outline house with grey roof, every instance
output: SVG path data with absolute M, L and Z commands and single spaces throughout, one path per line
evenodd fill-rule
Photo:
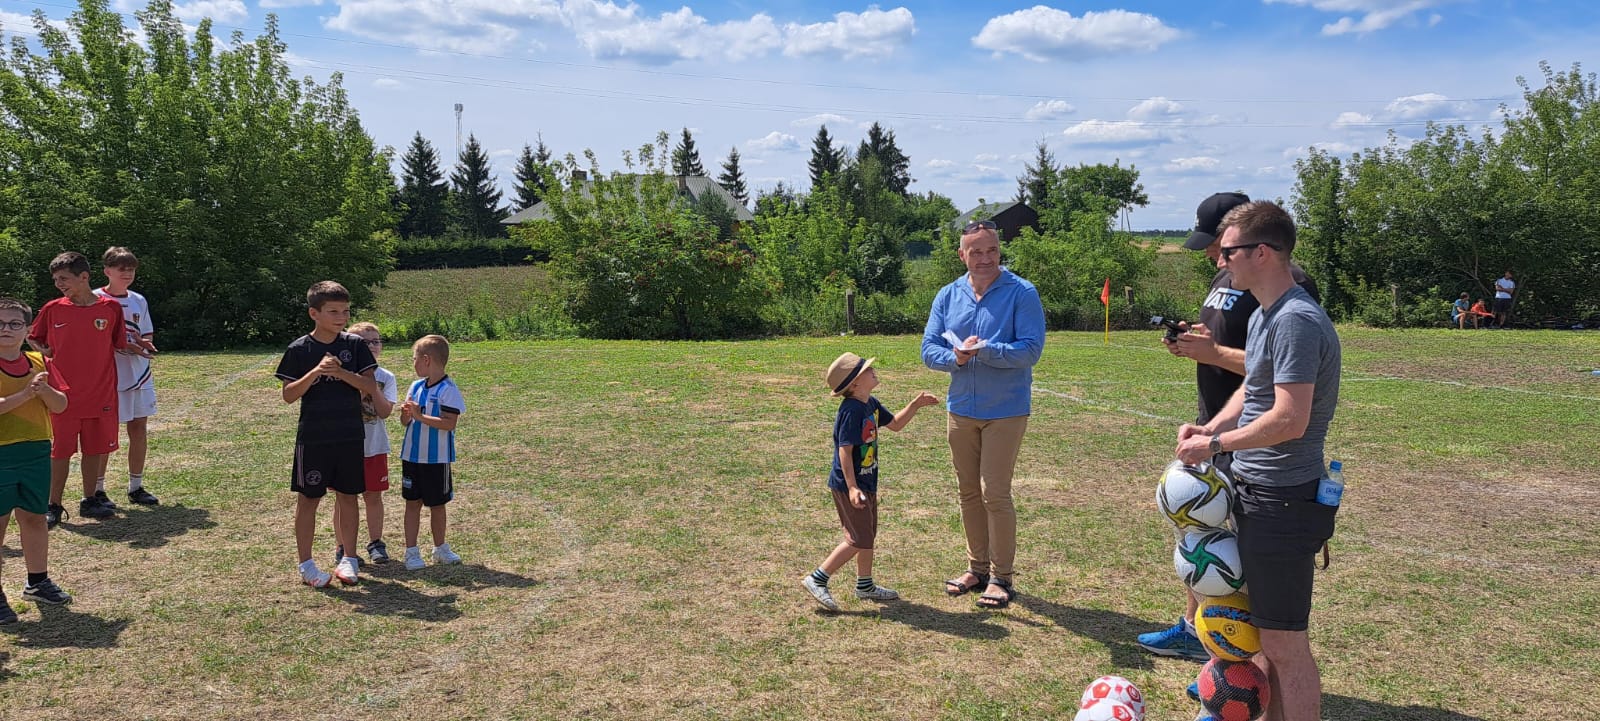
M 670 176 L 676 181 L 679 191 L 689 202 L 693 203 L 708 195 L 719 198 L 733 211 L 735 222 L 742 223 L 753 221 L 754 216 L 748 209 L 712 178 L 705 176 L 680 176 Z M 550 220 L 551 216 L 546 202 L 542 200 L 537 203 L 513 214 L 501 221 L 503 225 L 512 226 L 535 220 Z M 590 194 L 590 181 L 581 176 L 575 179 L 585 197 Z M 638 175 L 631 176 L 637 181 Z
M 1001 243 L 1006 242 L 1018 236 L 1023 228 L 1030 227 L 1037 232 L 1041 232 L 1038 213 L 1024 202 L 1018 201 L 1000 203 L 984 203 L 964 213 L 951 223 L 958 232 L 967 225 L 976 221 L 991 220 L 996 223 Z

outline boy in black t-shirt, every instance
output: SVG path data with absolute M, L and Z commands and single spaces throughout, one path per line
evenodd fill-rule
M 834 427 L 832 470 L 828 483 L 845 537 L 817 569 L 802 579 L 802 584 L 825 609 L 836 611 L 840 609 L 827 587 L 830 577 L 854 556 L 857 563 L 857 599 L 885 601 L 898 599 L 896 591 L 876 585 L 872 577 L 872 564 L 878 517 L 877 490 L 877 429 L 880 425 L 897 432 L 906 426 L 921 407 L 938 404 L 938 398 L 927 392 L 920 393 L 898 415 L 890 413 L 870 392 L 879 385 L 876 373 L 871 367 L 875 359 L 864 359 L 848 351 L 834 361 L 825 375 L 825 381 L 835 397 L 845 396 L 838 410 Z
M 319 569 L 311 557 L 318 504 L 330 486 L 337 494 L 337 541 L 345 548 L 354 548 L 358 518 L 356 500 L 365 489 L 364 466 L 364 431 L 361 396 L 381 394 L 375 379 L 377 363 L 365 342 L 358 336 L 342 332 L 350 317 L 349 291 L 336 282 L 324 281 L 314 284 L 307 293 L 308 312 L 315 325 L 313 331 L 289 344 L 275 372 L 283 383 L 282 396 L 286 403 L 301 402 L 294 458 L 291 489 L 298 494 L 294 524 L 301 577 L 305 584 L 318 588 L 328 586 L 331 575 Z M 333 575 L 346 585 L 356 584 L 360 559 L 348 554 L 339 561 Z

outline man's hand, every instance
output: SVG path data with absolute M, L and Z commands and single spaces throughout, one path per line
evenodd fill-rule
M 977 335 L 973 335 L 964 340 L 961 347 L 953 348 L 956 358 L 956 362 L 958 366 L 962 366 L 978 354 L 979 349 L 971 347 L 980 340 Z
M 1185 464 L 1192 465 L 1211 460 L 1213 455 L 1210 451 L 1210 436 L 1196 435 L 1181 440 L 1176 449 L 1176 457 Z
M 1220 357 L 1214 338 L 1204 324 L 1188 325 L 1187 333 L 1179 334 L 1169 345 L 1169 350 L 1175 355 L 1193 359 L 1199 363 L 1215 365 L 1215 361 Z

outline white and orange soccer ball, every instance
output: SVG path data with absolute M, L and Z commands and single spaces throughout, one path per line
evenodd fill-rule
M 1141 716 L 1131 707 L 1121 702 L 1109 699 L 1093 701 L 1083 706 L 1074 718 L 1074 721 L 1142 721 Z
M 1084 715 L 1094 706 L 1102 702 L 1111 702 L 1125 706 L 1132 712 L 1132 721 L 1140 721 L 1144 718 L 1145 708 L 1142 694 L 1136 686 L 1123 677 L 1111 675 L 1099 677 L 1089 684 L 1080 700 L 1080 711 L 1077 721 L 1094 721 L 1100 719 L 1112 719 L 1122 721 L 1123 717 L 1116 715 L 1114 707 L 1108 705 L 1103 713 L 1109 713 L 1114 715 Z

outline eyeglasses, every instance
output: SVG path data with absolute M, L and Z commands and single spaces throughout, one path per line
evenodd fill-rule
M 982 220 L 969 223 L 963 228 L 963 234 L 970 234 L 984 229 L 991 230 L 996 230 L 998 227 L 994 220 Z
M 365 344 L 369 346 L 379 346 L 383 345 L 383 341 L 380 339 L 371 339 L 367 340 L 364 340 Z
M 1277 251 L 1282 251 L 1281 247 L 1269 243 L 1261 242 L 1250 243 L 1233 246 L 1219 246 L 1220 254 L 1223 259 L 1230 260 L 1235 251 L 1253 248 L 1260 246 L 1265 246 Z
M 7 321 L 3 322 L 0 322 L 0 328 L 11 331 L 19 331 L 27 328 L 28 324 L 22 321 Z

